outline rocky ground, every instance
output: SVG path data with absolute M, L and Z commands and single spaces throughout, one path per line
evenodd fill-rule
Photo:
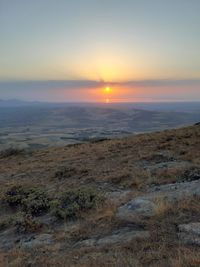
M 42 266 L 121 267 L 150 266 L 183 267 L 189 266 L 194 267 L 200 267 L 200 124 L 189 127 L 148 134 L 143 134 L 132 137 L 66 146 L 61 148 L 52 148 L 39 150 L 34 152 L 12 149 L 1 152 L 0 157 L 0 251 L 0 266 L 11 266 L 15 267 L 28 266 Z

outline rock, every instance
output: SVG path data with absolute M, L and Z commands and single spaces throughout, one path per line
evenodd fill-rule
M 161 195 L 164 197 L 168 198 L 170 200 L 176 199 L 180 199 L 185 197 L 196 196 L 200 196 L 200 180 L 193 180 L 195 181 L 177 183 L 169 184 L 158 186 L 156 186 L 152 188 L 148 191 L 149 193 L 149 197 L 154 197 Z
M 134 199 L 119 207 L 116 215 L 117 217 L 123 220 L 129 221 L 133 221 L 135 217 L 136 216 L 140 215 L 141 216 L 148 217 L 154 215 L 155 205 L 151 200 L 144 198 L 146 197 L 138 197 Z
M 97 241 L 97 245 L 115 244 L 118 243 L 122 244 L 123 243 L 127 243 L 133 240 L 137 239 L 141 239 L 148 238 L 149 236 L 149 232 L 147 231 L 142 231 L 134 230 L 130 231 L 130 229 L 122 229 L 124 230 L 120 230 L 113 234 L 100 239 Z
M 13 228 L 9 228 L 11 229 L 7 229 L 0 234 L 0 249 L 5 249 L 5 250 L 13 248 L 14 246 L 20 242 L 20 237 L 15 235 L 15 229 Z
M 33 247 L 39 246 L 52 244 L 54 242 L 53 238 L 51 234 L 40 234 L 36 235 L 32 234 L 25 234 L 19 235 L 21 234 L 16 234 L 15 228 L 11 228 L 4 231 L 0 234 L 0 249 L 6 249 L 4 250 L 11 249 L 14 247 L 32 248 Z
M 116 204 L 117 205 L 121 204 L 126 198 L 127 201 L 127 199 L 131 193 L 133 191 L 129 190 L 117 190 L 119 191 L 107 192 L 105 195 L 106 198 L 111 202 Z
M 144 195 L 133 199 L 118 208 L 116 215 L 120 219 L 128 221 L 134 221 L 135 218 L 139 216 L 142 217 L 149 217 L 154 215 L 156 210 L 156 200 L 165 198 L 164 199 L 172 203 L 178 200 L 185 199 L 183 198 L 195 196 L 200 196 L 200 180 L 195 180 L 195 181 L 179 183 L 165 185 L 159 186 L 154 187 L 148 190 L 148 192 Z
M 180 161 L 181 162 L 177 161 L 163 161 L 165 162 L 161 162 L 150 165 L 145 166 L 144 169 L 147 170 L 154 171 L 162 169 L 175 168 L 173 167 L 180 168 L 185 167 L 186 163 L 189 167 L 189 163 L 188 162 Z
M 97 240 L 95 239 L 88 239 L 77 243 L 77 245 L 84 246 L 93 246 L 97 245 L 96 242 L 97 244 Z
M 185 171 L 182 177 L 184 181 L 188 181 L 199 180 L 200 178 L 200 168 L 198 168 L 192 167 L 194 168 L 191 168 Z
M 147 238 L 149 237 L 149 233 L 148 231 L 131 229 L 129 227 L 125 227 L 115 231 L 110 235 L 97 239 L 89 239 L 79 242 L 79 245 L 86 246 L 97 246 L 114 244 L 120 243 L 118 244 L 124 244 L 129 242 L 133 240 Z
M 182 224 L 178 226 L 179 231 L 178 235 L 181 241 L 186 244 L 196 245 L 200 246 L 200 222 L 194 222 L 192 223 L 186 224 Z
M 26 248 L 32 248 L 37 246 L 48 245 L 49 245 L 53 243 L 53 239 L 51 234 L 42 234 L 34 236 L 33 236 L 27 239 L 23 240 L 20 242 L 20 246 Z

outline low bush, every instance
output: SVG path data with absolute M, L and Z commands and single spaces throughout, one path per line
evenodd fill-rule
M 55 173 L 55 177 L 61 180 L 61 179 L 73 177 L 72 176 L 77 173 L 77 170 L 75 168 L 71 168 L 63 167 L 61 169 L 56 171 Z
M 24 151 L 23 149 L 10 147 L 11 148 L 8 148 L 4 150 L 0 151 L 0 158 L 5 158 L 18 155 L 21 154 L 25 153 L 24 152 Z
M 83 215 L 82 214 L 96 208 L 99 203 L 102 202 L 103 198 L 93 189 L 89 188 L 80 188 L 76 189 L 68 190 L 62 193 L 61 196 L 56 199 L 56 200 L 52 201 L 52 212 L 57 218 L 62 219 L 74 219 L 79 218 Z
M 18 185 L 14 186 L 13 186 L 7 191 L 6 192 L 4 196 L 4 200 L 9 206 L 14 207 L 20 208 L 27 213 L 29 213 L 36 216 L 41 214 L 49 209 L 49 199 L 47 195 L 43 190 L 33 187 Z

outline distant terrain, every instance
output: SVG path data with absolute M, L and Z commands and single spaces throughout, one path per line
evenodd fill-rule
M 95 140 L 126 136 L 132 134 L 147 132 L 153 132 L 171 128 L 185 126 L 196 122 L 200 120 L 200 103 L 154 103 L 100 104 L 85 104 L 81 103 L 63 104 L 50 103 L 30 102 L 16 100 L 2 101 L 0 103 L 0 150 L 12 146 L 24 148 L 35 149 L 44 147 L 59 146 L 76 143 L 80 143 Z

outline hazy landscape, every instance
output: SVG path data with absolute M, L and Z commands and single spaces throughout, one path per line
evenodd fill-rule
M 124 103 L 112 104 L 84 104 L 78 103 L 70 104 L 36 103 L 13 100 L 11 101 L 0 101 L 0 139 L 1 149 L 12 147 L 35 149 L 46 147 L 59 146 L 90 141 L 97 141 L 100 139 L 104 139 L 127 136 L 131 134 L 136 134 L 146 132 L 152 132 L 189 125 L 200 120 L 200 103 L 136 103 L 128 104 Z

